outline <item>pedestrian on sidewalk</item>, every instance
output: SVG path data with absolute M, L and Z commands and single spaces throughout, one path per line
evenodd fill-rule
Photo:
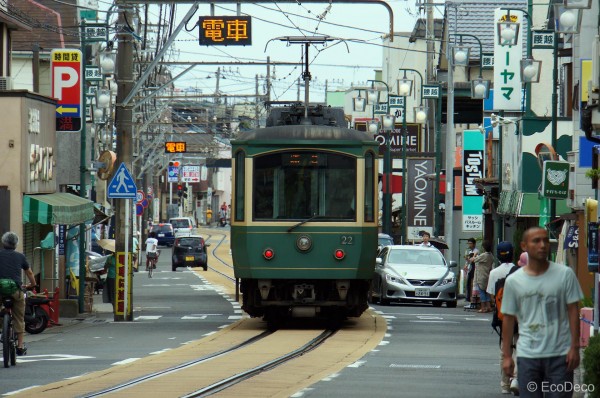
M 501 308 L 501 304 L 503 297 L 503 288 L 506 278 L 511 272 L 515 272 L 518 268 L 513 262 L 514 248 L 510 242 L 504 241 L 498 244 L 496 251 L 497 257 L 501 264 L 490 272 L 488 284 L 486 291 L 490 296 L 491 301 L 496 303 L 496 308 L 494 308 L 494 319 L 498 324 L 491 323 L 494 328 L 498 327 L 501 335 L 503 324 L 500 312 Z M 519 393 L 518 386 L 518 381 L 516 377 L 512 378 L 512 375 L 505 373 L 502 366 L 504 358 L 502 347 L 502 342 L 500 339 L 500 359 L 501 381 L 501 390 L 502 394 Z M 511 343 L 514 346 L 519 335 L 515 332 L 513 340 Z M 516 350 L 513 350 L 513 357 L 516 357 Z M 501 291 L 496 291 L 497 287 Z M 497 293 L 499 295 L 496 300 Z
M 473 261 L 475 257 L 480 253 L 476 246 L 476 240 L 473 238 L 468 238 L 467 243 L 468 247 L 465 252 L 465 256 L 464 275 L 466 275 L 466 301 L 471 302 L 473 286 L 474 266 Z
M 490 242 L 485 239 L 482 243 L 483 252 L 475 257 L 473 262 L 475 266 L 475 270 L 473 282 L 474 291 L 477 291 L 481 303 L 481 307 L 478 313 L 488 313 L 492 311 L 490 298 L 486 291 L 488 284 L 489 275 L 492 269 L 494 262 L 494 257 L 491 251 L 492 247 Z
M 512 355 L 512 344 L 515 322 L 519 323 L 519 338 L 517 342 L 517 357 L 519 388 L 521 397 L 544 397 L 544 387 L 559 388 L 564 387 L 573 382 L 573 373 L 580 363 L 579 346 L 579 313 L 578 304 L 583 295 L 575 274 L 571 268 L 548 260 L 550 248 L 548 232 L 540 227 L 533 227 L 525 231 L 520 247 L 528 253 L 528 263 L 506 279 L 502 308 L 504 315 L 502 334 L 502 345 L 504 357 L 502 366 L 505 374 L 514 375 L 515 365 Z M 552 396 L 571 397 L 573 392 L 565 391 Z

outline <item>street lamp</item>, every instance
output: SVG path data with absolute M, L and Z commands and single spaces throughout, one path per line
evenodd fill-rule
M 490 81 L 483 79 L 482 70 L 483 70 L 482 47 L 482 43 L 476 36 L 468 34 L 454 34 L 460 38 L 459 44 L 452 46 L 452 52 L 451 50 L 453 66 L 468 66 L 470 55 L 470 47 L 463 44 L 463 37 L 471 38 L 478 42 L 479 49 L 479 73 L 478 78 L 471 80 L 471 98 L 476 99 L 487 99 L 489 93 Z
M 366 107 L 366 98 L 362 97 L 361 94 L 361 90 L 357 90 L 359 91 L 358 97 L 353 98 L 353 110 L 356 112 L 364 112 Z
M 579 33 L 579 29 L 581 24 L 582 14 L 582 9 L 578 8 L 570 7 L 563 4 L 554 4 L 555 30 L 556 33 Z
M 423 97 L 422 93 L 423 87 L 423 78 L 420 72 L 414 69 L 404 68 L 400 68 L 399 70 L 404 72 L 403 78 L 398 80 L 398 94 L 404 97 L 403 105 L 402 124 L 402 206 L 401 229 L 401 235 L 404 241 L 407 237 L 407 220 L 406 197 L 406 189 L 407 185 L 406 180 L 406 164 L 407 128 L 406 117 L 407 97 L 411 95 L 413 86 L 413 80 L 407 78 L 407 72 L 412 72 L 418 75 L 420 79 L 420 95 L 419 93 L 420 106 L 415 108 L 415 120 L 420 123 L 426 122 L 427 118 L 427 108 L 422 105 Z

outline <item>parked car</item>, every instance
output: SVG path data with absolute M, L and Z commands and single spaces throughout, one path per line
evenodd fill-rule
M 160 246 L 172 246 L 174 242 L 175 238 L 173 225 L 169 223 L 159 223 L 152 226 L 151 232 L 155 232 L 159 247 Z
M 390 235 L 382 233 L 378 233 L 378 250 L 379 250 L 385 246 L 393 245 L 394 243 L 393 239 Z
M 207 253 L 206 248 L 211 245 L 205 242 L 201 236 L 197 235 L 191 235 L 193 236 L 179 237 L 175 239 L 172 251 L 172 271 L 176 271 L 177 267 L 183 267 L 187 266 L 194 267 L 201 267 L 207 272 Z
M 178 217 L 174 218 L 170 218 L 168 223 L 172 224 L 174 231 L 176 237 L 184 236 L 188 236 L 192 235 L 194 226 L 193 220 L 189 217 Z
M 447 306 L 453 308 L 457 306 L 456 290 L 456 274 L 450 269 L 457 268 L 456 262 L 452 261 L 448 264 L 438 249 L 430 247 L 403 245 L 384 246 L 380 251 L 376 260 L 376 266 L 370 296 L 372 302 L 376 301 L 385 306 L 392 301 L 401 302 L 412 302 L 417 301 L 430 302 L 435 306 L 440 306 L 445 302 Z

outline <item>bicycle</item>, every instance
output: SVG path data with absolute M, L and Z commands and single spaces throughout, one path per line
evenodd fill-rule
M 3 362 L 5 368 L 16 365 L 16 355 L 18 343 L 17 335 L 14 329 L 12 314 L 12 308 L 15 300 L 10 296 L 2 296 L 2 308 L 0 312 L 2 316 L 2 330 L 0 338 L 2 342 Z
M 151 252 L 146 254 L 149 261 L 149 266 L 147 266 L 148 278 L 152 278 L 153 271 L 156 267 L 158 258 L 160 253 L 161 252 L 157 250 L 157 251 L 154 256 L 149 256 L 147 255 L 153 253 Z

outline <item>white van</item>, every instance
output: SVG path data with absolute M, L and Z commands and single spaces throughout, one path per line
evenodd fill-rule
M 176 218 L 170 218 L 169 221 L 173 226 L 174 232 L 175 237 L 190 236 L 192 235 L 194 226 L 193 220 L 189 217 L 178 217 Z

